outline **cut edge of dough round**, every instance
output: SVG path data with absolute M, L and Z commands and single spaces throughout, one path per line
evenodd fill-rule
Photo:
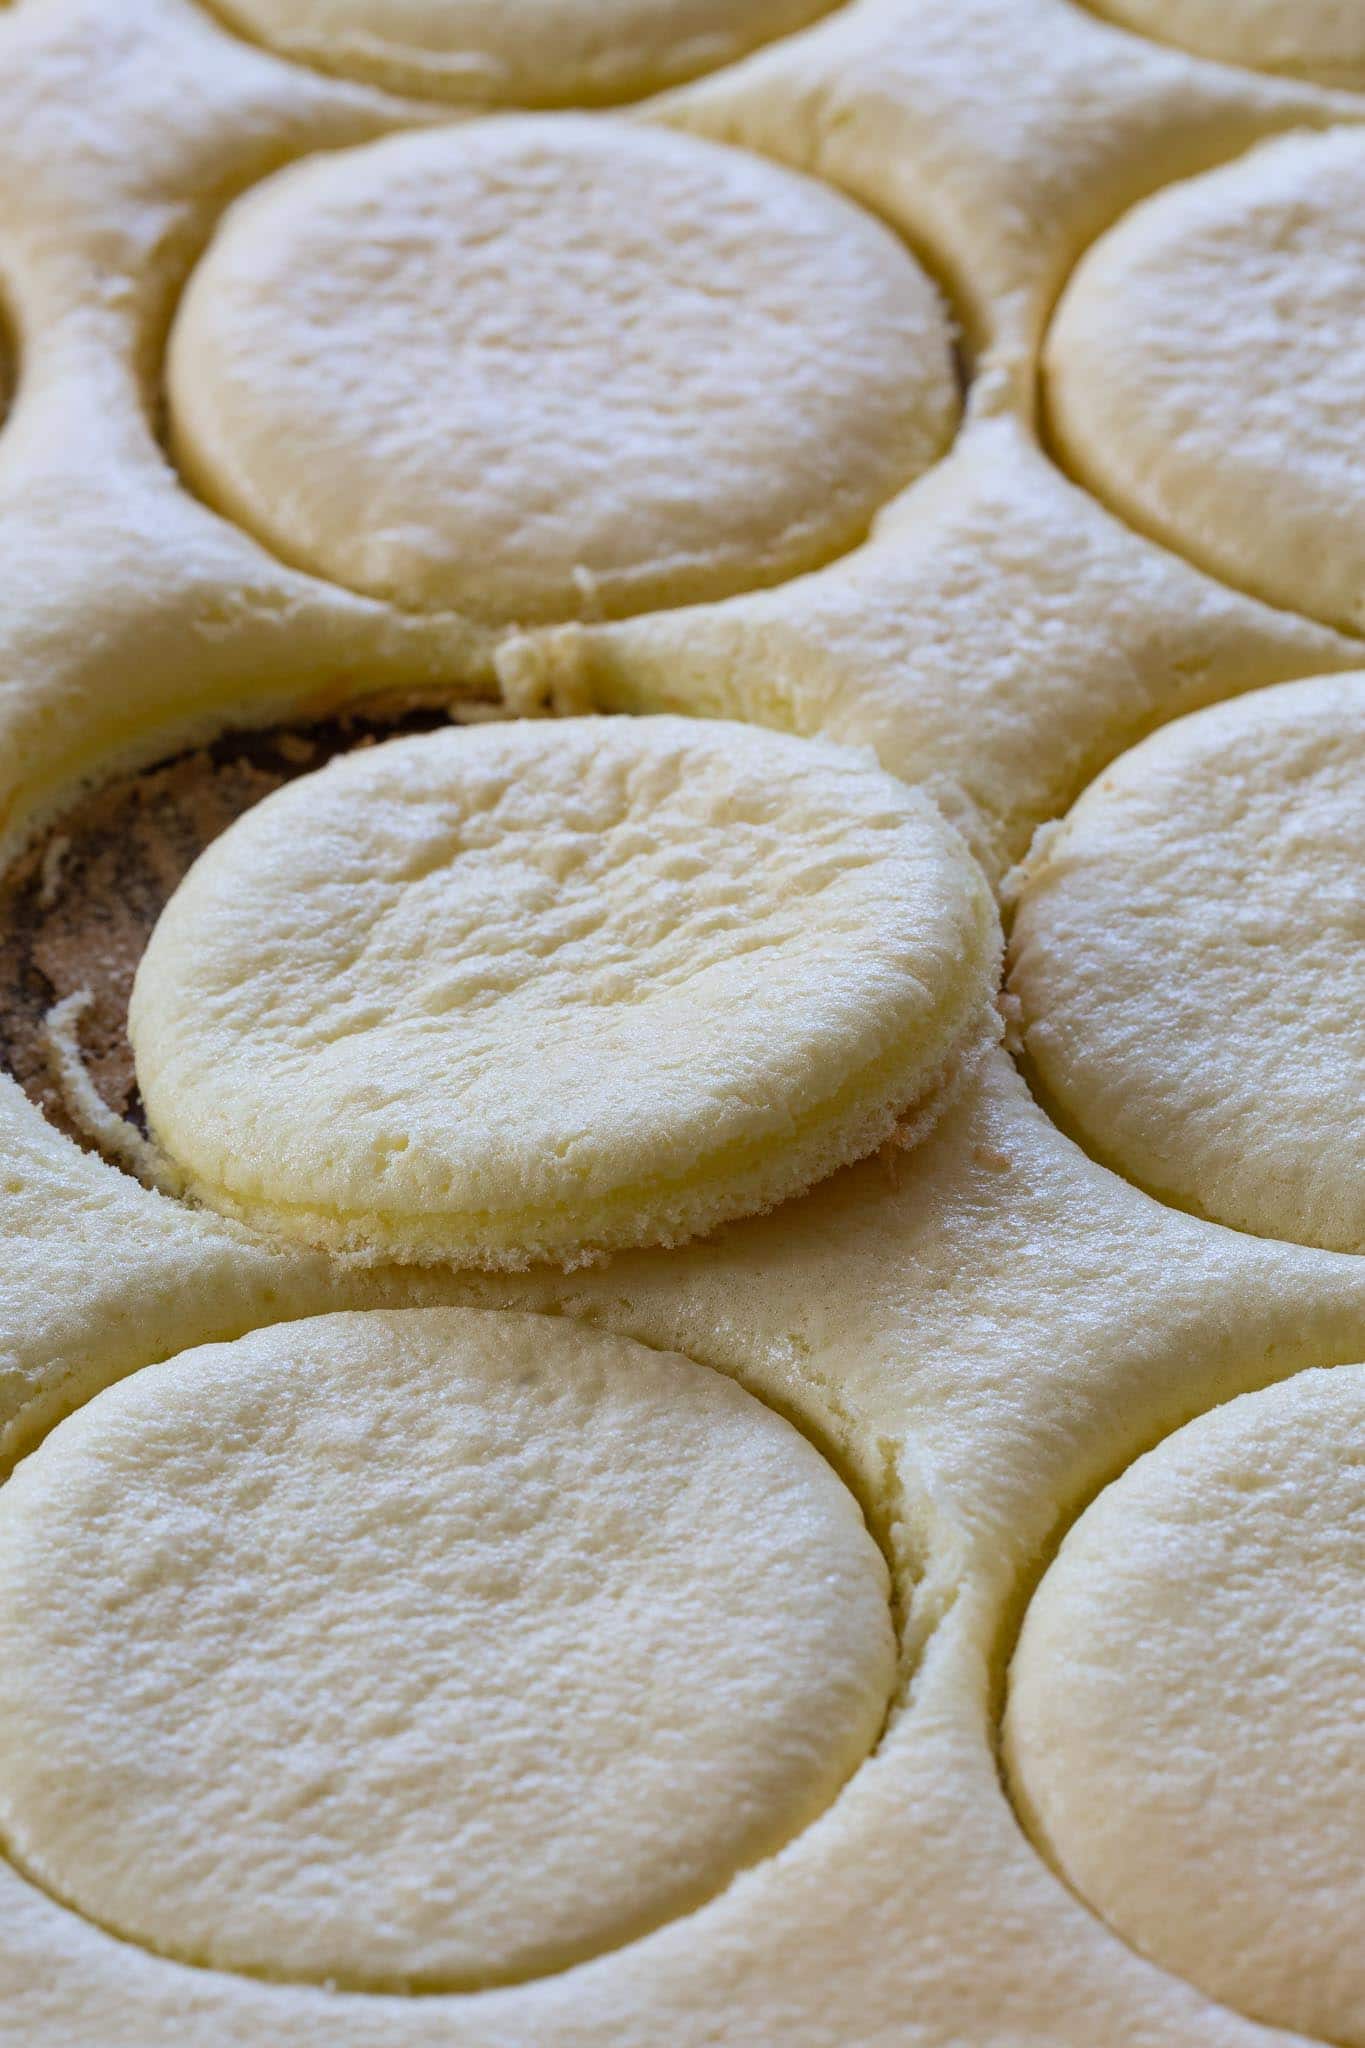
M 1354 1803 L 1343 1799 L 1323 1707 L 1351 1708 L 1350 1658 L 1337 1657 L 1338 1692 L 1324 1688 L 1328 1640 L 1313 1629 L 1317 1667 L 1305 1672 L 1285 1628 L 1306 1606 L 1272 1576 L 1286 1557 L 1306 1584 L 1294 1543 L 1314 1536 L 1306 1498 L 1338 1554 L 1306 1583 L 1330 1582 L 1313 1616 L 1338 1616 L 1350 1598 L 1353 1518 L 1323 1481 L 1322 1461 L 1359 1474 L 1350 1427 L 1365 1395 L 1365 1362 L 1288 1365 L 1283 1376 L 1229 1393 L 1169 1428 L 1101 1483 L 1045 1554 L 1007 1647 L 997 1723 L 1001 1774 L 1020 1827 L 1047 1868 L 1132 1953 L 1257 2027 L 1351 2048 L 1361 2041 L 1359 1992 L 1331 1966 L 1340 1941 L 1303 1964 L 1307 1915 L 1324 1925 L 1323 1893 L 1349 1917 L 1352 1887 L 1321 1882 L 1314 1867 L 1324 1801 L 1351 1817 Z M 1258 1696 L 1273 1715 L 1280 1699 L 1316 1721 L 1322 1785 L 1307 1785 L 1273 1731 L 1256 1757 L 1242 1748 Z M 1245 1517 L 1244 1538 L 1275 1550 L 1271 1579 L 1235 1535 Z M 1215 1594 L 1215 1615 L 1171 1607 L 1174 1599 Z M 1284 1853 L 1260 1856 L 1247 1837 L 1258 1831 Z M 1228 1607 L 1235 1607 L 1240 1656 L 1231 1655 Z M 1328 1834 L 1340 1862 L 1358 1863 L 1358 1831 L 1344 1856 Z M 1315 1469 L 1292 1471 L 1308 1450 Z
M 888 1561 L 862 1500 L 816 1439 L 728 1370 L 563 1315 L 453 1305 L 335 1310 L 259 1326 L 134 1369 L 57 1424 L 5 1488 L 1 1535 L 17 1582 L 25 1555 L 101 1609 L 101 1575 L 62 1567 L 62 1539 L 83 1540 L 83 1503 L 99 1500 L 112 1474 L 128 1532 L 156 1530 L 164 1518 L 130 1507 L 130 1482 L 156 1491 L 184 1541 L 153 1534 L 160 1587 L 185 1597 L 147 1601 L 147 1562 L 121 1560 L 135 1591 L 97 1616 L 112 1633 L 105 1655 L 90 1627 L 56 1624 L 46 1641 L 108 1665 L 104 1714 L 117 1716 L 124 1768 L 108 1771 L 78 1683 L 57 1686 L 75 1742 L 62 1772 L 28 1770 L 23 1736 L 8 1745 L 14 1771 L 0 1790 L 14 1868 L 65 1911 L 151 1958 L 280 1987 L 354 1995 L 456 1997 L 528 1985 L 609 1955 L 697 1911 L 819 1821 L 878 1745 L 894 1695 L 899 1656 Z M 555 1639 L 630 1628 L 625 1580 L 649 1585 L 653 1615 L 681 1600 L 670 1633 L 696 1694 L 641 1718 L 658 1777 L 693 1778 L 689 1838 L 661 1859 L 661 1801 L 641 1797 L 638 1768 L 603 1788 L 603 1812 L 586 1820 L 575 1798 L 575 1732 L 555 1734 L 555 1711 L 592 1685 L 628 1683 L 598 1657 L 569 1666 L 545 1653 Z M 406 1571 L 414 1543 L 445 1587 L 446 1651 L 470 1650 L 435 1662 L 420 1628 L 394 1641 L 390 1675 L 409 1652 L 408 1691 L 376 1697 L 362 1682 L 346 1716 L 316 1672 L 326 1600 L 352 1604 L 310 1515 L 355 1531 L 371 1624 L 385 1625 L 384 1569 Z M 214 1611 L 192 1592 L 220 1571 L 244 1515 L 246 1572 L 217 1578 L 220 1593 L 241 1591 L 286 1665 L 262 1714 L 242 1716 L 241 1662 L 215 1657 Z M 450 1717 L 475 1716 L 469 1742 L 541 1818 L 480 1826 L 489 1773 L 454 1772 L 455 1788 L 422 1789 L 442 1748 L 413 1734 L 433 1693 Z M 313 1825 L 315 1804 L 342 1811 L 372 1765 L 371 1792 L 396 1802 L 367 1859 L 351 1823 Z M 722 1660 L 708 1714 L 699 1639 L 746 1675 L 769 1673 L 766 1728 L 737 1712 Z M 127 1707 L 197 1725 L 237 1723 L 245 1749 L 224 1777 L 222 1745 L 157 1739 Z M 804 1628 L 785 1639 L 738 1631 L 714 1593 L 736 1583 L 780 1626 L 787 1596 Z M 411 1851 L 411 1820 L 448 1797 L 456 1877 Z M 291 1494 L 297 1542 L 288 1566 L 250 1527 Z M 123 1826 L 88 1826 L 80 1798 L 105 1786 Z M 263 1881 L 223 1914 L 222 1860 Z M 147 1683 L 160 1656 L 197 1673 L 197 1692 Z M 210 1487 L 220 1542 L 202 1543 L 203 1460 L 221 1483 Z M 597 1899 L 583 1843 L 616 1840 Z M 528 1751 L 544 1740 L 551 1792 L 520 1778 Z M 24 1658 L 16 1658 L 0 1716 L 23 1715 Z M 623 1493 L 643 1516 L 655 1488 L 647 1538 L 612 1510 Z M 40 1678 L 35 1713 L 55 1744 L 52 1686 Z M 578 1486 L 546 1485 L 541 1474 L 581 1460 Z M 489 1627 L 487 1602 L 521 1616 L 524 1627 Z M 577 1718 L 589 1754 L 604 1724 L 590 1712 Z M 713 1770 L 736 1796 L 697 1800 Z M 543 1621 L 537 1679 L 519 1671 Z M 518 1828 L 546 1857 L 506 1854 Z M 145 1833 L 167 1851 L 150 1859 L 125 1846 Z M 700 1508 L 693 1475 L 708 1456 L 715 1465 Z M 24 1630 L 22 1599 L 0 1616 L 0 1630 Z M 719 1730 L 709 1755 L 678 1738 Z M 698 1456 L 678 1461 L 669 1421 Z M 396 1743 L 413 1743 L 415 1762 L 394 1768 Z M 359 1637 L 334 1653 L 353 1672 Z M 299 1598 L 301 1560 L 316 1596 Z M 651 1882 L 622 1883 L 633 1861 Z M 805 1690 L 804 1728 L 789 1710 Z M 366 1925 L 371 1886 L 381 1907 Z
M 648 55 L 632 55 L 630 45 L 587 66 L 566 65 L 569 89 L 550 87 L 542 56 L 517 70 L 505 60 L 476 48 L 445 52 L 353 27 L 336 31 L 262 23 L 262 8 L 234 0 L 205 0 L 209 14 L 225 29 L 266 53 L 340 80 L 404 97 L 475 112 L 613 110 L 704 79 L 813 26 L 839 7 L 840 0 L 788 0 L 763 11 L 774 16 L 749 34 L 740 23 L 728 32 L 674 39 Z
M 502 636 L 695 608 L 778 588 L 841 563 L 867 543 L 881 514 L 947 456 L 964 420 L 950 297 L 903 237 L 869 208 L 822 180 L 733 141 L 606 113 L 507 109 L 301 157 L 263 178 L 224 208 L 180 296 L 165 343 L 166 445 L 184 490 L 283 568 L 404 622 L 468 635 L 496 666 Z M 604 295 L 589 282 L 605 259 L 628 290 Z M 343 355 L 368 367 L 336 389 L 328 365 Z M 307 307 L 325 285 L 331 296 L 325 325 Z M 737 266 L 735 224 L 746 227 Z
M 1304 48 L 1292 49 L 1276 39 L 1273 21 L 1255 19 L 1261 13 L 1270 16 L 1270 8 L 1246 10 L 1253 18 L 1242 22 L 1223 36 L 1215 10 L 1197 4 L 1193 7 L 1159 0 L 1086 0 L 1086 5 L 1107 25 L 1197 60 L 1252 72 L 1262 77 L 1337 91 L 1365 92 L 1365 42 L 1353 53 L 1316 48 L 1311 27 Z
M 1286 281 L 1265 274 L 1268 255 L 1287 266 L 1304 260 L 1289 222 L 1311 205 L 1335 224 L 1354 216 L 1339 191 L 1323 193 L 1340 158 L 1358 178 L 1365 130 L 1348 119 L 1264 135 L 1241 152 L 1153 189 L 1116 217 L 1080 252 L 1055 299 L 1036 361 L 1041 430 L 1048 455 L 1066 477 L 1132 534 L 1232 593 L 1350 640 L 1365 635 L 1365 608 L 1354 540 L 1360 521 L 1323 512 L 1341 493 L 1301 489 L 1320 467 L 1326 423 L 1303 398 L 1315 388 L 1303 365 L 1279 363 L 1272 334 L 1285 297 Z M 1240 462 L 1231 413 L 1210 415 L 1225 387 L 1215 379 L 1201 386 L 1210 347 L 1208 332 L 1188 340 L 1166 316 L 1179 284 L 1182 309 L 1235 299 L 1220 326 L 1237 337 L 1245 383 L 1239 417 L 1255 421 L 1253 458 Z M 1205 271 L 1213 257 L 1256 258 L 1252 289 L 1235 292 L 1223 280 L 1180 274 L 1189 244 L 1200 246 Z M 1302 278 L 1294 331 L 1309 334 L 1325 319 L 1321 306 L 1302 307 Z M 1335 254 L 1330 273 L 1336 300 L 1347 297 L 1336 280 L 1355 276 L 1351 260 Z M 1272 486 L 1279 494 L 1268 524 L 1262 506 Z M 1292 430 L 1284 419 L 1286 394 L 1296 407 Z M 1335 361 L 1354 362 L 1352 350 L 1338 346 Z M 1210 416 L 1225 434 L 1216 444 L 1209 432 Z M 1277 443 L 1270 462 L 1256 444 Z
M 1061 1133 L 1097 1164 L 1152 1201 L 1213 1228 L 1333 1257 L 1365 1258 L 1365 1231 L 1340 1194 L 1359 1185 L 1348 1164 L 1332 1177 L 1332 1203 L 1325 1205 L 1311 1168 L 1324 1156 L 1302 1137 L 1304 1111 L 1275 1117 L 1276 1102 L 1258 1104 L 1257 1123 L 1272 1120 L 1279 1137 L 1271 1170 L 1254 1152 L 1244 1114 L 1235 1148 L 1207 1132 L 1207 1106 L 1190 1100 L 1187 1077 L 1166 1097 L 1158 1089 L 1182 1071 L 1168 1052 L 1154 1053 L 1136 1078 L 1131 1021 L 1133 995 L 1109 960 L 1097 981 L 1084 982 L 1084 968 L 1120 929 L 1144 886 L 1134 858 L 1179 848 L 1193 816 L 1198 776 L 1215 763 L 1219 779 L 1235 768 L 1242 802 L 1255 777 L 1238 745 L 1261 732 L 1276 738 L 1275 771 L 1294 755 L 1296 735 L 1355 737 L 1354 716 L 1365 704 L 1364 669 L 1304 676 L 1215 701 L 1170 720 L 1113 758 L 1063 814 L 1038 826 L 1028 851 L 1000 886 L 1007 922 L 1003 994 L 1007 1043 L 1036 1103 Z M 1212 1027 L 1200 1049 L 1204 1070 L 1236 1053 L 1220 1033 L 1223 1015 L 1244 1016 L 1257 983 L 1264 985 L 1271 970 L 1262 957 L 1231 1002 L 1226 969 L 1209 974 L 1202 1022 Z M 1351 1126 L 1338 1107 L 1352 1091 L 1323 1084 L 1319 1098 L 1332 1106 L 1332 1133 L 1343 1144 Z M 1177 898 L 1169 878 L 1159 873 L 1145 900 L 1168 911 Z M 1281 1070 L 1304 1064 L 1290 1033 L 1279 1048 Z M 1114 1112 L 1146 1093 L 1145 1116 L 1139 1121 Z M 1347 1018 L 1340 968 L 1332 984 L 1332 1000 Z M 1186 880 L 1184 901 L 1205 901 L 1207 871 L 1194 891 Z M 1199 989 L 1198 967 L 1186 959 L 1183 988 Z M 1193 945 L 1197 934 L 1188 925 L 1167 942 Z M 1162 984 L 1159 968 L 1143 979 L 1144 995 Z M 1161 1021 L 1156 1007 L 1146 1022 L 1156 1035 Z M 1261 853 L 1279 844 L 1268 836 L 1256 842 Z M 1298 1005 L 1306 1013 L 1309 1000 L 1299 982 Z M 1134 806 L 1150 807 L 1135 829 Z M 1285 802 L 1300 784 L 1282 783 Z M 1109 1009 L 1096 1007 L 1100 985 Z
M 269 1238 L 308 1245 L 359 1265 L 445 1265 L 473 1271 L 518 1272 L 542 1264 L 568 1271 L 598 1263 L 619 1250 L 682 1247 L 728 1222 L 767 1213 L 890 1143 L 909 1149 L 923 1142 L 1003 1035 L 990 963 L 999 953 L 984 885 L 976 925 L 978 947 L 959 998 L 929 1048 L 916 1058 L 905 1045 L 853 1077 L 785 1140 L 710 1157 L 685 1177 L 622 1185 L 590 1208 L 533 1206 L 500 1212 L 457 1210 L 394 1215 L 369 1210 L 360 1216 L 334 1209 L 246 1198 L 199 1176 L 181 1172 L 185 1198 Z M 984 998 L 976 994 L 984 975 L 987 985 Z

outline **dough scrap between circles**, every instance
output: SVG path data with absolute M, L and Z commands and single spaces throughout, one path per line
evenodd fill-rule
M 1207 0 L 1089 0 L 1097 11 L 1117 24 L 1204 57 L 1345 89 L 1365 88 L 1365 10 L 1354 0 Z
M 1343 1252 L 1365 1252 L 1365 890 L 1360 859 L 1365 802 L 1365 674 L 1277 686 L 1176 721 L 1121 758 L 1043 838 L 1025 874 L 1010 944 L 1010 987 L 1021 1005 L 1025 1050 L 1048 1101 L 1095 1155 L 1157 1196 L 1236 1228 Z
M 520 0 L 514 9 L 504 0 L 212 0 L 224 20 L 287 57 L 394 91 L 465 103 L 533 106 L 600 105 L 641 97 L 734 61 L 762 44 L 804 27 L 829 9 L 828 0 L 661 0 Z
M 886 1567 L 849 1490 L 795 1429 L 714 1370 L 555 1318 L 455 1310 L 329 1315 L 189 1352 L 124 1380 L 59 1427 L 0 1492 L 0 1829 L 19 1865 L 73 1907 L 130 1940 L 211 1967 L 358 1989 L 469 1987 L 557 1970 L 693 1907 L 820 1813 L 877 1739 L 895 1674 Z
M 1361 346 L 1361 307 L 1365 284 L 1365 131 L 1345 130 L 1275 139 L 1228 166 L 1163 191 L 1134 210 L 1083 258 L 1062 299 L 1045 347 L 1045 388 L 1052 434 L 1072 474 L 1133 524 L 1213 575 L 1281 608 L 1300 611 L 1348 632 L 1365 632 L 1365 350 Z
M 825 186 L 751 155 L 687 136 L 602 119 L 528 116 L 461 124 L 307 161 L 270 180 L 230 210 L 187 289 L 170 338 L 168 388 L 176 459 L 198 493 L 296 567 L 414 610 L 455 610 L 491 627 L 618 615 L 720 597 L 808 571 L 860 542 L 879 508 L 944 452 L 960 413 L 947 318 L 931 281 L 887 228 Z
M 496 724 L 417 737 L 352 754 L 266 798 L 201 855 L 157 924 L 134 983 L 129 1029 L 150 1126 L 203 1200 L 260 1227 L 348 1251 L 496 1267 L 547 1259 L 569 1264 L 614 1245 L 683 1241 L 726 1218 L 768 1207 L 887 1140 L 904 1114 L 938 1099 L 978 1047 L 992 1019 L 999 928 L 983 877 L 931 803 L 857 752 L 727 722 L 661 717 Z
M 1007 1769 L 1028 1828 L 1058 1870 L 1103 1918 L 1145 1955 L 1246 2015 L 1294 2032 L 1365 2048 L 1365 1956 L 1359 1938 L 1362 1871 L 1365 1867 L 1365 1778 L 1360 1769 L 1360 1674 L 1365 1657 L 1365 1365 L 1308 1372 L 1271 1390 L 1242 1397 L 1179 1430 L 1112 1484 L 1076 1523 L 1033 1597 L 1013 1660 L 1005 1727 Z

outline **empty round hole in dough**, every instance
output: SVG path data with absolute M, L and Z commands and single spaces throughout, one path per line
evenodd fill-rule
M 1347 675 L 1278 686 L 1178 720 L 1120 759 L 1042 839 L 1025 872 L 1011 943 L 1010 985 L 1021 1006 L 1025 1051 L 1046 1099 L 1094 1154 L 1153 1193 L 1222 1224 L 1339 1251 L 1365 1252 L 1365 893 L 1361 880 L 1362 821 L 1365 817 L 1365 675 Z
M 825 186 L 754 156 L 678 133 L 571 115 L 478 121 L 312 159 L 272 179 L 230 209 L 186 291 L 170 340 L 168 383 L 173 449 L 198 493 L 293 565 L 408 609 L 453 610 L 492 627 L 612 616 L 729 595 L 816 567 L 862 540 L 877 509 L 944 452 L 960 412 L 946 315 L 931 281 L 887 228 Z
M 20 1866 L 64 1901 L 124 1938 L 208 1967 L 357 1989 L 472 1988 L 560 1969 L 694 1907 L 819 1814 L 878 1737 L 894 1675 L 887 1572 L 855 1500 L 804 1437 L 713 1370 L 551 1317 L 429 1309 L 325 1316 L 188 1352 L 124 1380 L 59 1427 L 0 1492 L 0 1831 Z
M 559 106 L 608 104 L 646 95 L 734 61 L 762 44 L 803 27 L 828 10 L 833 0 L 650 0 L 484 0 L 211 0 L 223 20 L 289 58 L 394 91 L 477 105 Z
M 1070 1531 L 1030 1605 L 1011 1668 L 1004 1748 L 1015 1797 L 1033 1837 L 1078 1893 L 1140 1952 L 1234 2008 L 1272 2026 L 1365 2048 L 1365 1959 L 1359 1938 L 1361 1874 L 1365 1864 L 1365 1780 L 1360 1769 L 1360 1676 L 1365 1658 L 1365 1366 L 1342 1366 L 1237 1399 L 1175 1433 L 1104 1491 Z
M 1083 258 L 1062 299 L 1044 350 L 1045 392 L 1053 437 L 1072 473 L 1133 524 L 1214 575 L 1274 605 L 1303 612 L 1350 633 L 1365 631 L 1365 356 L 1359 335 L 1365 284 L 1365 131 L 1345 130 L 1269 141 L 1235 163 L 1159 193 L 1122 220 Z
M 546 1259 L 566 1264 L 617 1245 L 684 1241 L 727 1217 L 762 1210 L 884 1142 L 904 1115 L 941 1100 L 990 1027 L 999 942 L 995 913 L 979 870 L 930 802 L 881 770 L 869 755 L 722 721 L 659 717 L 517 722 L 423 735 L 346 756 L 265 798 L 203 853 L 162 913 L 137 972 L 128 1022 L 149 1126 L 203 1200 L 268 1230 L 353 1252 L 499 1267 Z

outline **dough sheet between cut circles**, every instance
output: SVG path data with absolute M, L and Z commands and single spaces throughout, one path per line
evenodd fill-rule
M 0 296 L 15 369 L 0 441 L 0 832 L 17 859 L 87 790 L 247 727 L 292 728 L 389 703 L 721 715 L 874 749 L 884 766 L 933 794 L 997 884 L 1112 760 L 1162 723 L 1251 689 L 1362 666 L 1357 640 L 1226 586 L 1131 530 L 1059 470 L 1037 424 L 1038 355 L 1056 302 L 1085 250 L 1146 196 L 1291 130 L 1361 122 L 1361 99 L 1146 43 L 1064 0 L 863 0 L 625 115 L 751 150 L 824 180 L 889 223 L 941 286 L 958 330 L 967 388 L 952 447 L 878 514 L 862 543 L 814 573 L 717 603 L 509 636 L 447 614 L 409 614 L 289 569 L 186 491 L 165 455 L 161 359 L 175 304 L 226 205 L 289 162 L 452 117 L 273 57 L 226 33 L 190 0 L 21 0 L 0 11 Z M 460 1304 L 568 1316 L 714 1366 L 799 1425 L 853 1488 L 891 1565 L 901 1658 L 891 1716 L 875 1750 L 816 1821 L 697 1910 L 565 1974 L 466 1997 L 339 1994 L 186 1968 L 115 1940 L 0 1865 L 0 2042 L 39 2048 L 159 2048 L 160 2043 L 502 2048 L 676 2047 L 792 2048 L 1259 2048 L 1296 2039 L 1234 2013 L 1128 1947 L 1069 1891 L 1026 1838 L 1003 1787 L 997 1746 L 1007 1661 L 1032 1588 L 1086 1502 L 1194 1415 L 1304 1370 L 1365 1359 L 1365 1261 L 1224 1229 L 1156 1202 L 1084 1154 L 1040 1109 L 1006 1051 L 997 1049 L 918 1147 L 883 1151 L 781 1208 L 682 1252 L 629 1252 L 584 1273 L 493 1276 L 348 1266 L 277 1246 L 146 1188 L 48 1123 L 16 1083 L 0 1081 L 0 1430 L 12 1461 L 109 1383 L 192 1346 L 335 1309 Z

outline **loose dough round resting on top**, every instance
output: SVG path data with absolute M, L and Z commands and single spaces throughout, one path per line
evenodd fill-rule
M 886 1568 L 848 1489 L 795 1429 L 713 1370 L 554 1318 L 439 1310 L 328 1316 L 189 1352 L 122 1382 L 57 1429 L 0 1493 L 0 1824 L 9 1853 L 57 1896 L 125 1938 L 212 1967 L 361 1988 L 471 1986 L 558 1969 L 692 1907 L 821 1812 L 877 1738 L 893 1679 Z
M 1137 208 L 1084 257 L 1063 298 L 1045 348 L 1046 389 L 1052 432 L 1072 472 L 1131 522 L 1213 574 L 1277 606 L 1302 611 L 1347 631 L 1365 631 L 1365 353 L 1361 345 L 1361 309 L 1365 291 L 1365 131 L 1342 130 L 1266 143 L 1234 164 L 1166 190 Z
M 1344 1366 L 1238 1399 L 1178 1431 L 1099 1496 L 1071 1531 L 1031 1603 L 1012 1665 L 1004 1736 L 1009 1777 L 1030 1832 L 1061 1873 L 1113 1928 L 1153 1960 L 1255 2019 L 1354 2048 L 1365 2048 L 1365 1949 L 1359 1937 L 1365 1860 L 1365 1776 L 1360 1767 L 1361 1676 L 1365 1658 L 1365 1366 Z
M 294 565 L 412 609 L 453 609 L 495 626 L 617 615 L 723 596 L 809 570 L 860 541 L 879 507 L 944 451 L 959 413 L 947 320 L 933 285 L 889 230 L 826 187 L 749 154 L 661 130 L 572 116 L 479 121 L 312 160 L 275 178 L 232 208 L 189 286 L 173 330 L 167 371 L 174 444 L 183 471 L 202 495 Z
M 733 61 L 765 42 L 803 27 L 826 11 L 833 0 L 659 0 L 479 0 L 212 0 L 225 20 L 290 58 L 399 92 L 477 104 L 544 106 L 604 104 L 643 96 Z
M 1011 942 L 1011 988 L 1021 1003 L 1026 1051 L 1051 1103 L 1098 1156 L 1154 1193 L 1227 1225 L 1335 1250 L 1365 1252 L 1365 892 L 1361 863 L 1365 797 L 1365 674 L 1279 686 L 1177 721 L 1119 760 L 1058 827 L 1046 829 L 1025 876 Z
M 274 794 L 238 821 L 198 860 L 159 921 L 137 975 L 129 1018 L 138 1076 L 152 1128 L 202 1198 L 254 1224 L 343 1249 L 492 1266 L 575 1260 L 598 1248 L 685 1239 L 725 1218 L 769 1206 L 887 1139 L 903 1115 L 943 1086 L 991 1016 L 999 931 L 984 880 L 932 805 L 858 753 L 727 722 L 662 717 L 499 724 L 408 739 L 348 756 Z
M 1365 10 L 1358 0 L 1090 0 L 1096 10 L 1118 24 L 1208 58 L 1348 89 L 1365 86 Z

